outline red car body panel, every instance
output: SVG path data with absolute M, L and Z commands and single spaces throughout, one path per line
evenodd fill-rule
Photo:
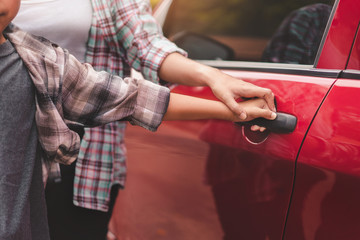
M 360 2 L 355 0 L 339 0 L 337 7 L 335 6 L 333 10 L 336 11 L 332 20 L 328 33 L 327 33 L 325 41 L 320 57 L 316 66 L 317 68 L 332 69 L 345 69 L 354 40 L 358 27 L 360 15 Z
M 360 117 L 360 103 L 356 98 L 359 94 L 360 81 L 349 78 L 345 79 L 343 70 L 348 69 L 360 70 L 360 37 L 356 36 L 360 19 L 360 1 L 340 0 L 337 4 L 319 56 L 314 68 L 302 68 L 294 72 L 285 67 L 284 71 L 272 72 L 271 68 L 247 71 L 240 67 L 220 68 L 229 75 L 273 90 L 277 100 L 277 110 L 295 115 L 298 119 L 297 127 L 292 134 L 256 133 L 249 131 L 248 127 L 222 121 L 183 121 L 164 122 L 156 133 L 147 132 L 140 128 L 129 126 L 126 134 L 126 145 L 128 149 L 128 179 L 126 190 L 120 192 L 114 211 L 112 223 L 116 226 L 119 239 L 170 239 L 174 240 L 193 239 L 230 239 L 273 240 L 277 239 L 334 240 L 358 239 L 360 235 L 360 208 L 358 204 L 360 200 L 360 131 L 357 127 Z M 215 98 L 208 87 L 175 86 L 172 92 L 211 99 Z M 333 68 L 332 77 L 321 74 Z
M 359 205 L 360 199 L 360 131 L 357 125 L 360 121 L 360 102 L 356 100 L 359 96 L 359 90 L 360 84 L 359 80 L 351 80 L 346 79 L 337 81 L 323 104 L 312 125 L 301 150 L 296 169 L 296 179 L 289 217 L 287 223 L 285 239 L 313 239 L 344 240 L 357 239 L 360 234 L 360 209 Z
M 298 158 L 296 170 L 296 177 L 286 230 L 285 239 L 322 239 L 335 240 L 339 239 L 346 240 L 358 239 L 360 235 L 360 209 L 359 205 L 360 199 L 359 187 L 360 183 L 360 131 L 357 127 L 360 120 L 360 103 L 358 99 L 360 91 L 359 75 L 355 80 L 346 78 L 348 72 L 344 71 L 329 93 L 316 116 L 307 135 Z M 327 45 L 320 59 L 323 59 L 321 67 L 356 70 L 360 70 L 360 44 L 358 30 L 360 19 L 360 1 L 341 0 L 327 39 Z M 340 63 L 332 59 L 342 59 Z
M 252 133 L 230 122 L 218 121 L 208 121 L 164 122 L 156 133 L 147 133 L 134 127 L 129 127 L 126 140 L 129 156 L 129 177 L 127 189 L 119 194 L 122 202 L 117 207 L 116 212 L 120 212 L 117 223 L 120 229 L 129 229 L 129 225 L 142 226 L 135 232 L 144 239 L 155 239 L 157 229 L 161 229 L 173 239 L 220 239 L 224 231 L 230 238 L 261 239 L 269 235 L 273 239 L 279 239 L 282 235 L 293 183 L 295 162 L 301 143 L 313 117 L 335 79 L 303 77 L 293 75 L 261 73 L 238 71 L 226 71 L 229 75 L 266 87 L 276 90 L 278 110 L 296 115 L 298 119 L 298 124 L 293 134 Z M 206 98 L 213 98 L 209 89 L 204 87 L 193 88 L 178 86 L 171 91 Z M 190 230 L 182 229 L 189 224 L 189 220 L 201 223 L 201 227 Z M 143 179 L 145 174 L 146 179 L 135 186 L 131 185 L 131 179 Z M 126 232 L 122 231 L 123 236 L 134 236 L 134 231 Z M 178 209 L 166 208 L 175 204 Z M 135 218 L 137 210 L 142 218 Z M 248 139 L 255 139 L 259 144 L 253 143 Z M 141 196 L 143 192 L 148 192 L 149 196 Z M 130 196 L 137 196 L 131 198 L 131 203 L 126 200 Z M 209 236 L 204 237 L 204 228 Z M 156 195 L 162 195 L 161 199 Z M 150 201 L 154 197 L 156 201 Z

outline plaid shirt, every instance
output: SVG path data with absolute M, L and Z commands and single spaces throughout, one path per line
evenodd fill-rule
M 148 0 L 92 0 L 93 12 L 93 18 L 87 47 L 86 62 L 90 63 L 96 70 L 104 70 L 119 76 L 130 76 L 130 66 L 143 74 L 145 79 L 158 83 L 158 71 L 162 62 L 167 55 L 173 52 L 185 53 L 164 37 L 161 29 L 152 16 L 150 4 Z M 74 183 L 74 205 L 107 212 L 110 196 L 110 191 L 113 184 L 119 184 L 124 188 L 126 175 L 126 150 L 124 144 L 125 122 L 115 122 L 96 128 L 86 129 L 81 145 L 76 167 Z
M 20 30 L 11 24 L 4 32 L 5 36 L 14 46 L 28 69 L 36 90 L 36 112 L 35 116 L 39 137 L 39 141 L 48 159 L 65 164 L 69 164 L 77 158 L 80 144 L 79 136 L 68 128 L 67 124 L 80 124 L 86 126 L 96 126 L 119 120 L 125 120 L 135 125 L 139 125 L 154 132 L 161 122 L 166 111 L 169 99 L 169 89 L 147 81 L 128 78 L 123 79 L 105 72 L 97 72 L 88 64 L 82 64 L 65 50 L 40 37 L 35 37 Z

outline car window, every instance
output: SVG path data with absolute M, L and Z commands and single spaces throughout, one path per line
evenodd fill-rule
M 273 62 L 290 63 L 313 64 L 325 28 L 329 18 L 333 2 L 329 0 L 316 1 L 312 0 L 220 0 L 174 0 L 170 9 L 163 27 L 165 35 L 189 52 L 189 58 L 208 60 L 218 59 L 244 61 Z

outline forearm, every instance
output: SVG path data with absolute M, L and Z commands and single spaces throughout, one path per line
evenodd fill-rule
M 199 63 L 193 60 L 187 58 L 178 53 L 172 53 L 166 57 L 162 64 L 160 68 L 159 75 L 160 78 L 168 82 L 191 86 L 211 86 L 212 81 L 215 81 L 215 77 L 219 74 L 219 70 Z M 220 80 L 219 78 L 216 80 Z
M 270 89 L 260 87 L 233 77 L 224 73 L 218 69 L 204 65 L 190 59 L 188 59 L 177 53 L 172 53 L 165 58 L 160 68 L 159 73 L 160 78 L 168 82 L 191 86 L 206 86 L 210 87 L 215 96 L 227 106 L 231 111 L 239 116 L 242 121 L 248 119 L 249 112 L 246 112 L 235 100 L 241 97 L 250 98 L 260 98 L 264 99 L 271 110 L 275 112 L 274 95 Z M 267 115 L 259 116 L 259 112 L 255 115 L 266 118 Z
M 226 107 L 222 102 L 193 97 L 174 93 L 170 93 L 170 99 L 168 108 L 163 120 L 190 120 L 209 119 L 232 120 L 234 119 L 234 115 L 229 108 Z

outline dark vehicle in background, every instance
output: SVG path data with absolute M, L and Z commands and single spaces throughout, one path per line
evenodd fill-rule
M 174 0 L 161 2 L 153 12 L 163 25 L 166 36 L 188 51 L 190 57 L 217 68 L 235 77 L 273 90 L 277 100 L 277 110 L 297 117 L 297 125 L 293 133 L 280 134 L 269 131 L 263 133 L 250 131 L 248 126 L 213 120 L 206 121 L 164 122 L 157 133 L 150 133 L 129 125 L 127 131 L 126 144 L 128 148 L 128 182 L 125 190 L 120 192 L 115 208 L 112 222 L 120 239 L 216 240 L 220 239 L 253 240 L 355 240 L 360 238 L 360 127 L 360 100 L 360 37 L 359 33 L 360 13 L 360 0 L 320 1 L 270 0 Z M 304 6 L 320 2 L 331 5 L 325 25 L 320 29 L 321 37 L 317 43 L 314 58 L 308 63 L 263 62 L 264 53 L 284 20 L 292 12 Z M 205 98 L 216 99 L 207 87 L 174 86 L 171 91 Z M 301 30 L 298 34 L 309 34 Z

